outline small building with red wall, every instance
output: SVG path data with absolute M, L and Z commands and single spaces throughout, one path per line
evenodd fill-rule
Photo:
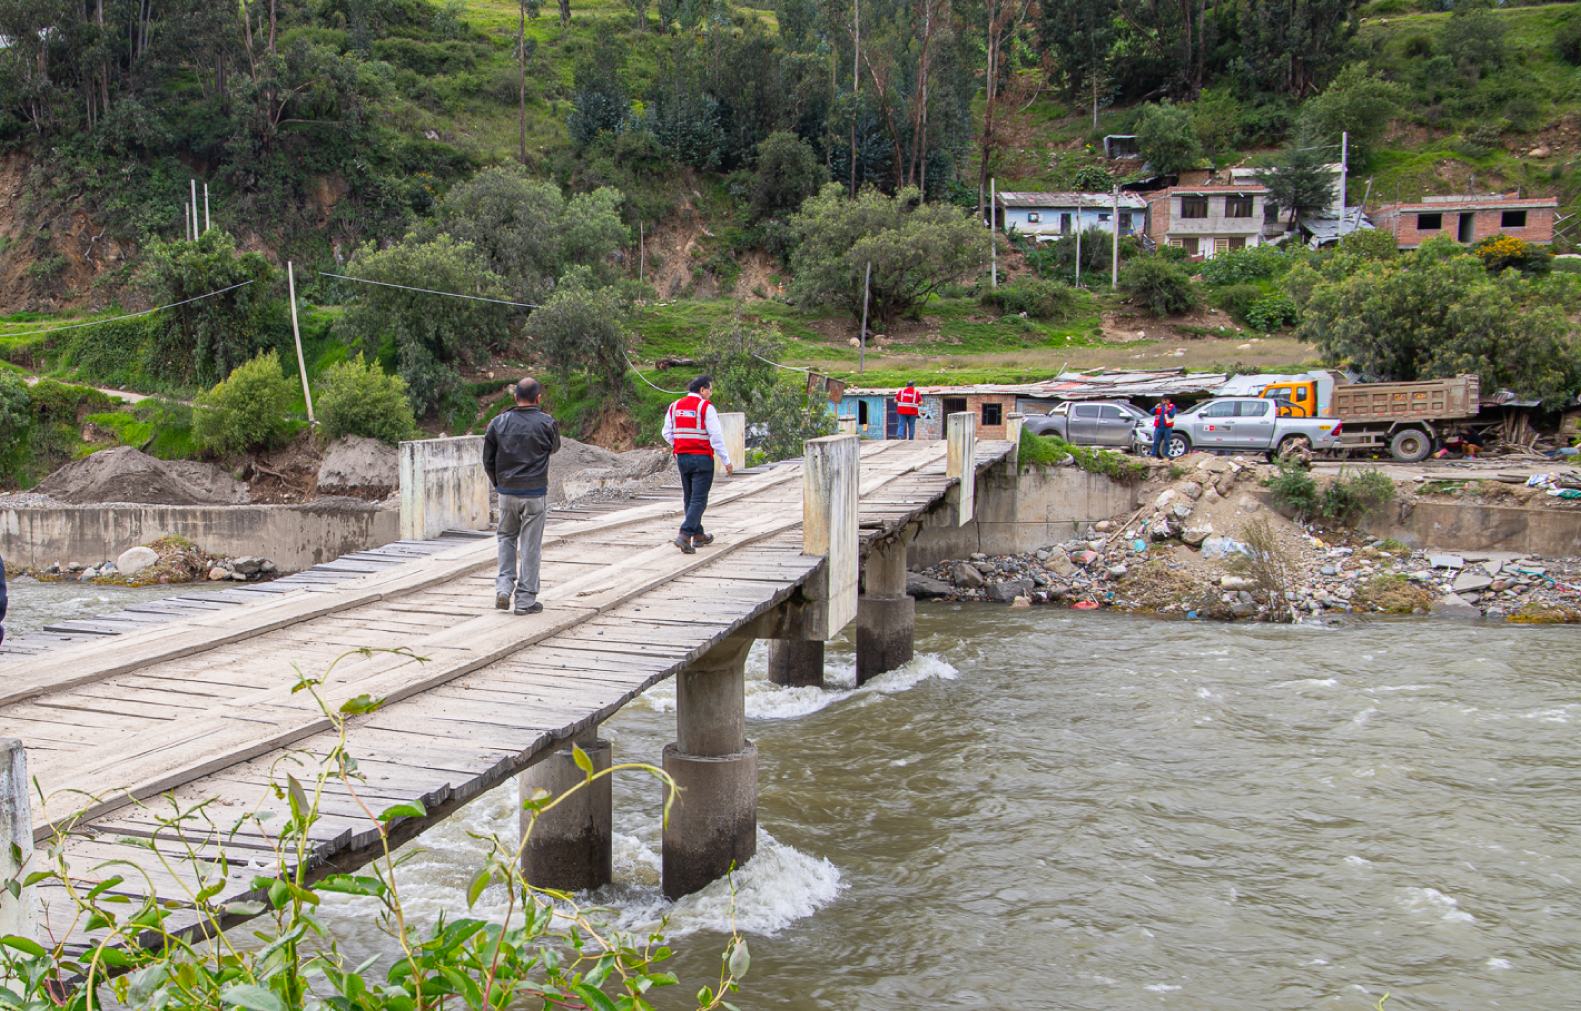
M 1434 196 L 1418 201 L 1382 205 L 1371 217 L 1377 228 L 1391 233 L 1399 249 L 1415 249 L 1426 239 L 1445 235 L 1467 245 L 1492 236 L 1505 235 L 1545 246 L 1553 241 L 1558 202 L 1555 198 L 1523 198 L 1516 194 L 1493 194 L 1477 196 Z

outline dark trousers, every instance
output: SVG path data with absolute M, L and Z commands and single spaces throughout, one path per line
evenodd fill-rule
M 898 438 L 905 440 L 914 440 L 917 415 L 898 414 L 899 430 Z
M 1160 425 L 1155 427 L 1153 436 L 1152 457 L 1157 458 L 1167 458 L 1169 441 L 1172 434 L 1172 428 Z
M 691 537 L 704 534 L 702 518 L 708 503 L 708 498 L 714 477 L 714 460 L 711 455 L 695 454 L 677 454 L 676 459 L 680 474 L 685 510 L 685 517 L 679 532 L 683 536 Z

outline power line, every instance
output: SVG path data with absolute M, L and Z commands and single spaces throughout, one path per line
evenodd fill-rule
M 773 361 L 755 353 L 750 353 L 753 357 L 779 368 L 791 371 L 796 371 L 804 373 L 811 373 L 810 369 L 785 365 Z
M 681 396 L 686 395 L 685 391 L 674 391 L 666 390 L 646 379 L 631 360 L 628 355 L 623 349 L 622 354 L 631 370 L 640 379 L 652 388 L 668 395 Z
M 317 272 L 320 276 L 324 276 L 398 289 L 457 298 L 536 309 L 543 306 L 533 304 L 432 290 L 379 281 L 324 272 Z
M 208 298 L 251 284 L 254 282 L 250 280 L 209 293 L 166 305 L 130 314 L 99 320 L 36 331 L 7 333 L 0 336 L 13 337 L 39 335 L 92 326 L 134 318 Z

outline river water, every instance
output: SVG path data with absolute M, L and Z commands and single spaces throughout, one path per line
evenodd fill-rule
M 75 582 L 42 582 L 12 575 L 7 582 L 9 603 L 4 623 L 7 639 L 40 629 L 46 624 L 107 614 L 141 603 L 208 589 L 201 585 L 160 585 L 132 587 Z
M 1189 623 L 1099 613 L 948 604 L 918 606 L 918 660 L 855 691 L 849 646 L 830 646 L 831 692 L 769 685 L 759 649 L 748 663 L 749 734 L 760 748 L 760 853 L 737 877 L 734 916 L 754 955 L 738 1004 L 745 1009 L 1238 1009 L 1373 1008 L 1386 992 L 1398 1009 L 1581 1008 L 1581 790 L 1581 639 L 1573 630 L 1417 619 L 1352 620 L 1338 627 Z M 629 774 L 616 784 L 616 885 L 596 896 L 628 928 L 667 922 L 682 983 L 661 1007 L 714 981 L 733 907 L 723 882 L 673 905 L 659 895 L 660 791 L 651 779 Z M 400 874 L 409 909 L 424 917 L 460 914 L 488 832 L 515 838 L 515 789 L 509 786 L 480 799 L 429 834 Z M 666 683 L 605 726 L 619 761 L 654 761 L 674 733 L 674 692 Z M 354 950 L 383 949 L 367 906 L 330 896 L 325 913 Z M 499 912 L 499 897 L 486 892 L 477 911 Z

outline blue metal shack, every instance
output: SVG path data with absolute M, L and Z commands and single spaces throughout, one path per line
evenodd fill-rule
M 861 439 L 880 440 L 894 437 L 896 429 L 894 399 L 881 392 L 869 391 L 858 393 L 847 390 L 836 408 L 838 418 L 856 417 L 857 423 L 857 433 Z

